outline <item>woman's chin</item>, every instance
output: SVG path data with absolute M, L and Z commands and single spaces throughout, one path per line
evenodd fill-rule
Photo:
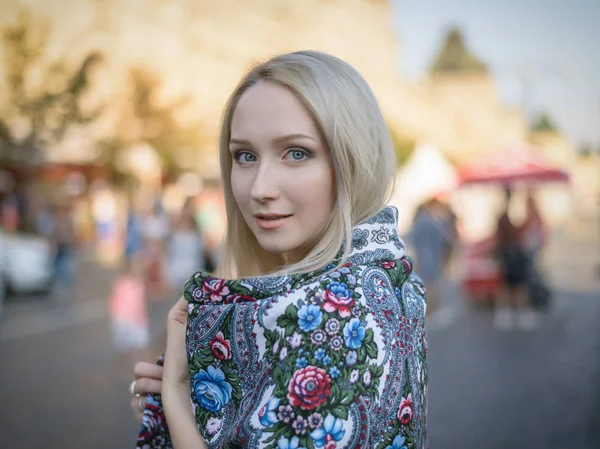
M 280 239 L 257 239 L 259 244 L 263 250 L 270 254 L 284 256 L 286 264 L 294 263 L 302 259 L 305 252 L 301 249 L 303 245 L 294 244 L 291 242 Z

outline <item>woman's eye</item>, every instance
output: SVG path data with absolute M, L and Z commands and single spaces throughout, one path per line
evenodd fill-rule
M 242 151 L 235 153 L 234 158 L 237 162 L 242 163 L 247 163 L 256 161 L 256 156 L 253 154 L 248 152 Z
M 307 152 L 304 150 L 296 149 L 292 149 L 285 155 L 286 159 L 294 161 L 299 161 L 303 160 L 309 156 Z

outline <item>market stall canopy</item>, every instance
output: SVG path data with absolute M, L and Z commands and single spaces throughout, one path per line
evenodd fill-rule
M 427 145 L 418 145 L 411 156 L 402 167 L 400 170 L 398 180 L 398 187 L 400 191 L 408 195 L 418 203 L 425 201 L 436 195 L 443 194 L 449 194 L 456 188 L 458 179 L 455 169 L 438 148 Z
M 501 148 L 489 155 L 459 167 L 458 172 L 460 185 L 488 183 L 494 183 L 507 185 L 515 183 L 534 184 L 548 182 L 569 182 L 569 176 L 567 172 L 557 168 L 551 167 L 534 147 L 512 147 L 510 148 Z
M 390 202 L 399 208 L 399 215 L 398 219 L 400 232 L 408 231 L 412 223 L 414 212 L 421 203 L 436 196 L 449 196 L 458 185 L 458 179 L 455 169 L 438 148 L 425 144 L 420 144 L 414 150 L 411 156 L 402 166 L 397 175 L 393 194 Z

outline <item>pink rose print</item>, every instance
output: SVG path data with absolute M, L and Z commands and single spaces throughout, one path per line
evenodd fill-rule
M 307 367 L 297 370 L 294 374 L 288 388 L 288 393 L 287 397 L 293 407 L 299 407 L 305 410 L 313 410 L 325 402 L 330 394 L 331 383 L 328 374 L 323 369 L 312 366 Z
M 222 301 L 222 296 L 229 294 L 229 289 L 225 284 L 225 280 L 212 277 L 209 277 L 204 280 L 203 287 L 204 292 L 208 294 L 211 302 L 218 302 Z
M 409 394 L 407 398 L 403 398 L 400 405 L 397 416 L 401 423 L 401 424 L 406 425 L 411 422 L 413 418 L 414 410 L 412 399 L 412 394 Z
M 232 358 L 230 341 L 225 339 L 222 332 L 218 332 L 210 341 L 210 346 L 213 353 L 218 359 L 223 360 L 228 360 Z
M 323 294 L 324 302 L 322 306 L 326 312 L 331 313 L 338 311 L 341 318 L 348 318 L 351 314 L 351 308 L 356 304 L 351 291 L 345 283 L 331 282 Z

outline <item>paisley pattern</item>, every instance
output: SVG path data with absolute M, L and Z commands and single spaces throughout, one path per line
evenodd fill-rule
M 412 271 L 412 261 L 404 255 L 404 247 L 397 234 L 397 210 L 389 207 L 355 228 L 349 260 L 342 267 L 329 266 L 324 270 L 303 275 L 227 280 L 215 278 L 205 273 L 196 273 L 186 285 L 184 294 L 189 303 L 186 345 L 190 371 L 192 404 L 198 428 L 211 449 L 220 447 L 320 449 L 348 448 L 407 449 L 426 447 L 427 347 L 424 324 L 426 306 L 424 285 Z M 138 448 L 171 447 L 167 424 L 160 406 L 160 396 L 153 395 L 145 412 L 143 427 L 138 440 Z

